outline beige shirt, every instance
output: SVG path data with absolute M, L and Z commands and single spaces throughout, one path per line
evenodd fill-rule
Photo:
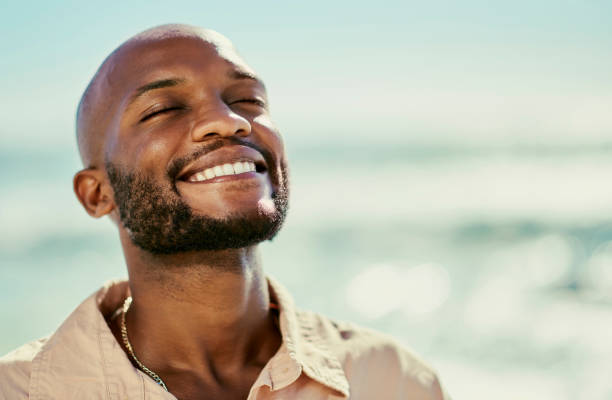
M 269 278 L 270 291 L 280 308 L 279 322 L 283 344 L 264 367 L 250 390 L 248 400 L 289 399 L 382 399 L 447 399 L 434 371 L 412 353 L 387 336 L 346 323 L 335 322 L 315 313 L 296 310 L 288 293 L 280 284 Z M 153 381 L 150 377 L 133 366 L 111 332 L 105 319 L 121 305 L 128 293 L 127 281 L 110 283 L 84 301 L 51 336 L 27 344 L 0 358 L 0 398 L 9 400 L 88 399 L 122 400 L 127 399 L 166 400 L 177 399 Z

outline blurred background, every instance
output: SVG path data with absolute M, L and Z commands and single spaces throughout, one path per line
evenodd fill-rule
M 74 136 L 74 112 L 81 93 L 103 58 L 128 36 L 160 23 L 181 22 L 207 26 L 228 36 L 268 85 L 273 116 L 284 134 L 290 162 L 292 182 L 291 208 L 285 228 L 274 241 L 263 246 L 265 268 L 288 287 L 300 306 L 389 333 L 419 353 L 436 368 L 455 399 L 612 399 L 612 189 L 609 182 L 612 171 L 612 3 L 605 1 L 395 1 L 361 2 L 312 0 L 308 2 L 222 2 L 190 1 L 70 2 L 2 2 L 0 14 L 0 353 L 53 331 L 82 300 L 108 279 L 126 276 L 116 231 L 108 220 L 93 220 L 84 213 L 72 193 L 71 178 L 80 167 Z

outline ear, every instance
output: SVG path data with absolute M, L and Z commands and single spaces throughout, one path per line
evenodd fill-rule
M 80 170 L 74 177 L 73 182 L 74 191 L 78 199 L 88 214 L 95 218 L 99 218 L 110 213 L 115 207 L 113 193 L 104 173 L 98 169 L 94 168 Z

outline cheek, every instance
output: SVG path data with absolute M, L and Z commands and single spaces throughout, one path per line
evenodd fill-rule
M 259 140 L 268 151 L 270 152 L 275 164 L 270 173 L 271 180 L 274 192 L 278 190 L 280 186 L 284 185 L 287 178 L 283 176 L 283 167 L 287 165 L 286 155 L 282 138 L 279 131 L 269 117 L 259 117 L 253 120 L 253 123 L 256 124 L 255 131 L 259 133 L 258 136 Z
M 129 134 L 123 139 L 126 144 L 124 150 L 124 154 L 126 163 L 132 165 L 136 165 L 140 171 L 151 171 L 162 168 L 165 170 L 171 157 L 180 145 L 182 134 L 185 130 L 184 124 L 175 123 L 161 125 Z
M 263 140 L 268 148 L 273 149 L 275 155 L 278 155 L 278 161 L 284 159 L 284 146 L 282 138 L 276 126 L 268 114 L 263 114 L 254 118 L 252 122 L 256 131 L 261 132 L 261 140 Z
M 276 129 L 275 125 L 272 121 L 269 115 L 270 114 L 261 114 L 252 119 L 252 122 L 262 127 L 266 127 Z
M 162 138 L 150 138 L 149 140 L 140 142 L 131 155 L 132 159 L 142 168 L 147 170 L 155 166 L 165 165 L 169 156 L 168 153 L 170 145 L 166 139 Z

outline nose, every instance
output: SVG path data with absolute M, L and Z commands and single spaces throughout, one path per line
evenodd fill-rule
M 224 103 L 217 105 L 214 109 L 209 109 L 201 115 L 200 119 L 194 124 L 191 133 L 192 141 L 201 141 L 214 136 L 224 137 L 236 135 L 245 136 L 251 134 L 251 125 L 249 121 L 240 115 L 236 113 L 228 106 Z

